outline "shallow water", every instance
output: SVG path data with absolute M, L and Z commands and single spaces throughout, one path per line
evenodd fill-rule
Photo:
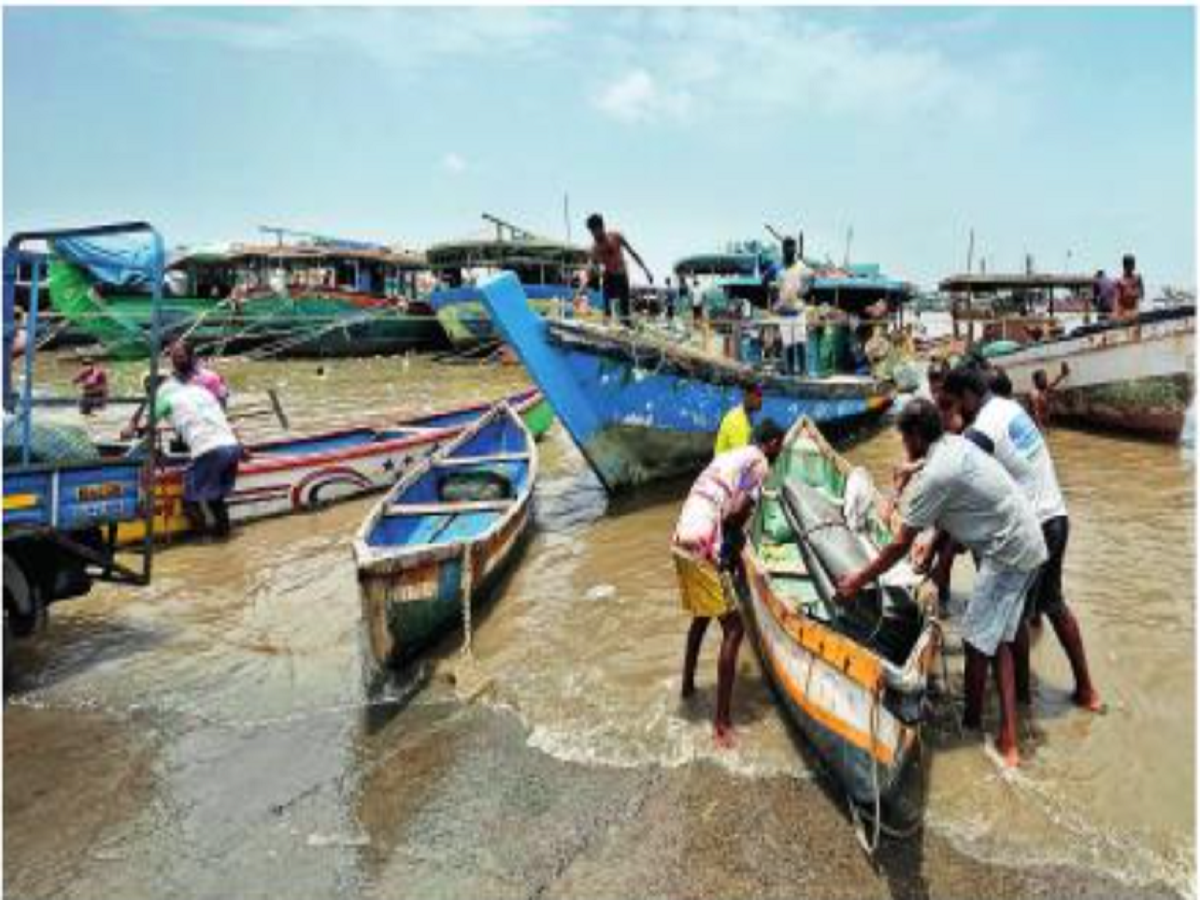
M 616 850 L 649 816 L 653 847 L 682 815 L 696 831 L 685 843 L 755 841 L 752 821 L 731 837 L 710 811 L 752 801 L 761 816 L 798 817 L 815 870 L 874 894 L 835 794 L 809 787 L 820 780 L 775 706 L 748 647 L 743 653 L 734 705 L 741 741 L 733 753 L 716 752 L 709 737 L 716 641 L 711 634 L 701 664 L 699 698 L 685 706 L 676 697 L 684 629 L 667 544 L 686 484 L 662 486 L 634 500 L 610 503 L 560 427 L 543 441 L 537 534 L 496 602 L 476 624 L 474 677 L 489 685 L 475 703 L 462 703 L 443 675 L 457 671 L 454 636 L 425 664 L 380 689 L 364 664 L 350 537 L 372 501 L 247 526 L 229 544 L 176 546 L 158 556 L 153 585 L 141 591 L 108 587 L 54 609 L 48 634 L 20 648 L 22 676 L 5 712 L 5 881 L 30 896 L 277 894 L 282 882 L 314 897 L 339 890 L 370 895 L 608 893 L 654 884 L 656 867 L 694 859 L 678 847 L 670 861 L 626 848 L 615 873 L 587 860 Z M 985 872 L 977 889 L 1012 892 L 987 866 L 1052 865 L 1066 884 L 1101 874 L 1124 886 L 1186 890 L 1193 872 L 1194 464 L 1177 449 L 1056 429 L 1050 438 L 1073 519 L 1065 587 L 1083 627 L 1097 683 L 1112 709 L 1104 718 L 1076 712 L 1066 700 L 1070 674 L 1051 632 L 1035 650 L 1040 689 L 1025 741 L 1026 763 L 1015 778 L 1000 778 L 976 739 L 960 740 L 949 727 L 932 734 L 928 816 L 932 838 L 949 847 L 898 864 L 946 893 L 967 891 L 964 871 Z M 520 369 L 438 365 L 417 359 L 306 363 L 226 363 L 222 368 L 243 394 L 277 385 L 296 431 L 356 415 L 423 410 L 499 395 L 524 383 Z M 797 874 L 719 875 L 702 865 L 698 891 L 783 894 L 801 883 Z M 885 431 L 848 454 L 884 480 L 899 443 Z M 53 823 L 80 796 L 89 809 L 72 819 L 71 859 Z M 74 369 L 47 361 L 43 375 L 61 384 Z M 115 380 L 130 391 L 138 371 L 125 366 Z M 521 833 L 495 827 L 510 815 Z M 101 428 L 122 417 L 110 409 Z

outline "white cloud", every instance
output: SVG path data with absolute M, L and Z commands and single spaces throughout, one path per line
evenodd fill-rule
M 447 172 L 453 175 L 457 175 L 466 171 L 468 167 L 467 161 L 459 154 L 455 152 L 449 152 L 442 157 L 442 168 Z
M 158 39 L 202 40 L 252 52 L 286 51 L 315 53 L 325 57 L 340 49 L 346 49 L 392 73 L 410 75 L 443 63 L 448 59 L 529 56 L 539 53 L 548 39 L 565 27 L 561 11 L 540 8 L 450 9 L 366 7 L 313 7 L 291 8 L 246 8 L 232 13 L 215 8 L 203 12 L 130 8 L 124 15 L 141 32 Z
M 884 36 L 860 27 L 827 24 L 804 10 L 710 8 L 702 10 L 673 9 L 629 10 L 615 19 L 602 41 L 602 54 L 626 74 L 596 93 L 595 106 L 602 112 L 628 124 L 651 122 L 664 117 L 696 119 L 742 112 L 790 115 L 868 116 L 881 122 L 906 117 L 935 117 L 954 121 L 990 117 L 1019 105 L 1021 92 L 1014 89 L 1029 72 L 1029 58 L 957 59 L 945 48 L 954 44 L 936 31 L 918 30 Z M 990 19 L 965 19 L 961 26 L 981 30 L 991 26 Z
M 691 99 L 682 91 L 665 91 L 654 78 L 642 68 L 636 68 L 607 86 L 596 98 L 596 105 L 604 112 L 622 121 L 633 122 L 655 121 L 664 118 L 682 118 L 686 116 Z

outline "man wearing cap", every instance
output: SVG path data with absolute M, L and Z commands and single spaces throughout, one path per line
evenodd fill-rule
M 756 384 L 745 388 L 741 403 L 727 412 L 722 420 L 714 448 L 714 456 L 749 445 L 751 441 L 753 423 L 751 418 L 763 408 L 763 391 L 761 385 Z

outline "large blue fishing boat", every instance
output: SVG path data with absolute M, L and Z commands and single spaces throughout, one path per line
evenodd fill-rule
M 786 427 L 805 414 L 827 433 L 845 434 L 878 418 L 891 403 L 891 385 L 868 376 L 840 375 L 817 379 L 760 372 L 746 364 L 694 351 L 667 337 L 616 326 L 573 320 L 540 319 L 528 306 L 520 281 L 507 272 L 478 285 L 490 315 L 540 387 L 607 490 L 617 491 L 655 480 L 694 472 L 711 458 L 715 435 L 724 414 L 740 401 L 744 387 L 758 382 L 765 389 L 762 416 L 769 416 Z

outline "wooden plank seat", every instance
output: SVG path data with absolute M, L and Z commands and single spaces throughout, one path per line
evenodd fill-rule
M 514 462 L 521 462 L 528 461 L 531 456 L 527 453 L 503 453 L 481 456 L 457 457 L 435 460 L 432 464 L 438 468 L 449 468 L 467 466 L 489 463 Z
M 516 501 L 512 499 L 501 500 L 464 501 L 439 503 L 399 504 L 388 504 L 385 510 L 385 515 L 390 516 L 434 515 L 446 515 L 473 512 L 504 511 L 510 508 Z

